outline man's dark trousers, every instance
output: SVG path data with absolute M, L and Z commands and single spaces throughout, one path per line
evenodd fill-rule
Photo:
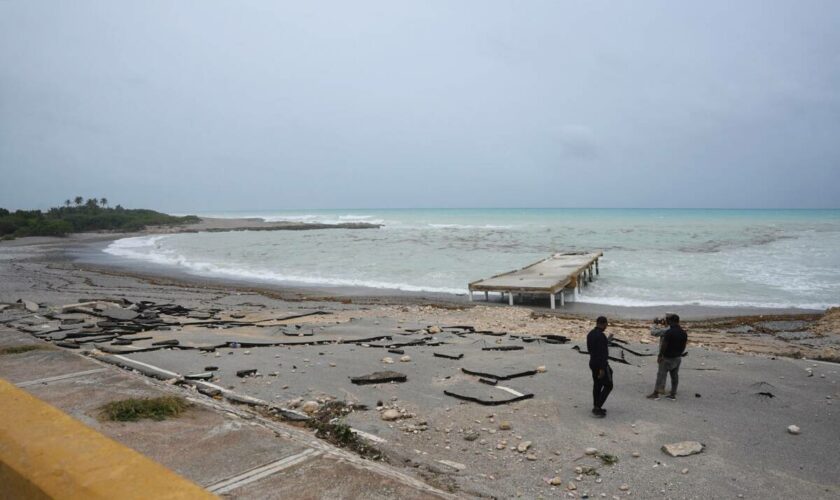
M 604 370 L 603 368 L 603 374 L 599 379 L 598 375 L 599 369 L 591 369 L 593 378 L 593 400 L 594 408 L 601 409 L 610 393 L 613 388 L 613 375 L 611 367 L 608 364 Z

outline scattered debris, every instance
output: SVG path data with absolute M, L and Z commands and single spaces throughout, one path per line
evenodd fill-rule
M 517 368 L 510 368 L 500 367 L 493 372 L 483 371 L 479 369 L 469 368 L 463 368 L 461 369 L 464 373 L 477 376 L 499 380 L 509 380 L 515 378 L 534 375 L 538 372 L 535 370 L 521 370 Z
M 464 355 L 463 353 L 453 354 L 449 354 L 438 352 L 434 352 L 433 355 L 435 357 L 450 359 L 454 360 L 458 360 L 463 359 Z
M 257 371 L 257 369 L 242 369 L 244 370 L 240 370 L 236 371 L 236 376 L 242 378 L 256 375 Z

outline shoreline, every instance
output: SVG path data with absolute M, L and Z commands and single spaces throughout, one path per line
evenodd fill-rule
M 63 238 L 51 237 L 26 237 L 0 243 L 0 248 L 48 245 L 52 250 L 49 259 L 56 262 L 66 262 L 80 269 L 116 276 L 127 276 L 183 286 L 210 286 L 247 292 L 268 293 L 287 300 L 302 301 L 352 301 L 359 304 L 378 305 L 420 304 L 441 306 L 445 308 L 482 306 L 497 307 L 510 307 L 500 300 L 485 302 L 482 297 L 470 303 L 466 294 L 452 294 L 443 292 L 415 291 L 357 286 L 323 285 L 291 282 L 261 281 L 238 278 L 195 274 L 178 267 L 110 255 L 103 251 L 111 242 L 126 238 L 185 233 L 263 230 L 300 230 L 321 229 L 325 226 L 342 229 L 352 225 L 354 230 L 380 227 L 376 224 L 352 223 L 335 225 L 292 222 L 265 222 L 257 218 L 234 219 L 201 218 L 203 222 L 187 226 L 151 227 L 139 232 L 125 233 L 77 233 Z M 828 310 L 796 308 L 773 308 L 726 306 L 713 306 L 697 304 L 681 305 L 625 306 L 585 302 L 585 294 L 581 302 L 569 301 L 564 307 L 552 310 L 538 301 L 525 301 L 517 305 L 548 316 L 591 319 L 603 314 L 615 320 L 648 320 L 663 315 L 665 311 L 677 311 L 684 320 L 691 321 L 770 317 L 779 318 L 812 317 L 823 314 Z

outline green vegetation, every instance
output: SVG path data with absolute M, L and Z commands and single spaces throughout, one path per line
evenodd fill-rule
M 100 417 L 105 420 L 116 421 L 137 421 L 141 419 L 152 419 L 158 421 L 173 417 L 177 417 L 189 408 L 189 403 L 181 397 L 171 396 L 163 396 L 165 397 L 136 399 L 134 398 L 107 403 L 100 408 Z
M 39 345 L 24 345 L 22 346 L 16 346 L 4 348 L 0 348 L 0 355 L 13 354 L 18 354 L 46 348 L 45 346 Z
M 189 224 L 198 222 L 200 218 L 193 216 L 177 217 L 145 209 L 125 209 L 121 206 L 109 207 L 107 198 L 96 199 L 92 198 L 85 201 L 79 195 L 72 203 L 70 199 L 64 201 L 64 206 L 52 208 L 45 212 L 38 210 L 18 210 L 14 212 L 0 208 L 0 239 L 10 239 L 26 236 L 64 236 L 70 233 L 107 230 L 114 231 L 138 231 L 148 226 Z

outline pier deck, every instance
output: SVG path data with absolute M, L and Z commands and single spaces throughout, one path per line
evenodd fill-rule
M 509 295 L 509 304 L 513 306 L 515 294 L 549 294 L 551 306 L 554 310 L 556 297 L 559 292 L 561 306 L 565 304 L 565 289 L 570 288 L 579 293 L 583 285 L 593 280 L 595 276 L 599 274 L 599 260 L 603 255 L 602 250 L 589 253 L 557 253 L 547 258 L 520 269 L 496 275 L 489 278 L 476 281 L 469 283 L 469 299 L 473 301 L 473 292 L 485 292 L 485 298 L 489 300 L 489 291 Z

